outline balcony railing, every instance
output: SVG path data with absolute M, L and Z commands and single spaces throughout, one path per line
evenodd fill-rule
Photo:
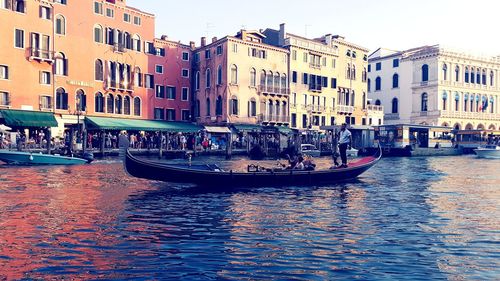
M 33 48 L 29 48 L 30 59 L 38 60 L 43 61 L 53 62 L 54 58 L 54 52 L 50 50 L 46 50 L 32 47 Z
M 309 89 L 310 91 L 314 91 L 321 92 L 322 90 L 322 85 L 320 84 L 309 84 Z
M 259 93 L 264 94 L 285 95 L 289 95 L 290 91 L 288 88 L 276 87 L 263 85 L 259 85 L 258 88 Z
M 264 123 L 289 123 L 290 119 L 291 118 L 287 115 L 283 115 L 265 114 L 260 114 L 258 117 L 259 122 Z
M 124 44 L 120 43 L 115 43 L 113 46 L 113 51 L 118 53 L 122 53 L 126 52 L 126 49 Z
M 389 114 L 385 114 L 384 117 L 385 120 L 395 120 L 400 119 L 399 114 L 400 113 L 387 113 Z
M 315 105 L 309 104 L 311 105 L 307 105 L 306 109 L 309 111 L 316 112 L 324 112 L 326 110 L 326 106 L 320 105 Z
M 321 65 L 319 64 L 311 63 L 309 64 L 310 68 L 318 69 L 321 69 Z
M 338 105 L 336 108 L 336 110 L 338 113 L 351 114 L 354 112 L 354 106 L 342 105 Z
M 451 118 L 468 119 L 489 120 L 493 121 L 494 120 L 500 120 L 500 114 L 496 113 L 476 112 L 467 112 L 453 111 L 449 111 L 441 110 L 440 113 L 441 117 L 446 118 Z
M 384 110 L 383 106 L 377 105 L 367 105 L 366 109 L 369 111 L 378 111 L 383 112 Z
M 133 92 L 134 90 L 134 83 L 132 82 L 125 83 L 114 80 L 109 80 L 111 81 L 105 80 L 104 83 L 104 88 L 107 90 L 113 90 L 124 91 Z

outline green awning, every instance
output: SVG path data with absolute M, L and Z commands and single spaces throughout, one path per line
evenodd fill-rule
M 24 110 L 14 110 L 7 109 L 3 110 L 0 110 L 3 120 L 4 118 L 6 126 L 26 128 L 34 127 L 38 128 L 43 127 L 58 127 L 58 124 L 53 113 L 51 112 L 26 111 Z
M 248 132 L 255 131 L 259 132 L 262 130 L 262 126 L 250 124 L 236 124 L 232 126 L 237 130 L 241 132 Z
M 278 131 L 283 134 L 288 134 L 292 132 L 292 129 L 288 127 L 282 126 L 278 126 Z
M 152 131 L 175 132 L 180 132 L 185 133 L 196 132 L 202 129 L 202 127 L 191 123 L 185 122 L 166 121 L 154 120 L 123 119 L 119 118 L 97 117 L 86 117 L 85 120 L 86 125 L 89 130 L 118 130 L 141 131 Z

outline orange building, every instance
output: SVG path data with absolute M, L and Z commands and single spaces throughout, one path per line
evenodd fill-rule
M 85 116 L 94 116 L 136 119 L 189 120 L 190 62 L 191 52 L 189 47 L 173 41 L 155 39 L 155 15 L 126 6 L 126 0 L 81 0 L 77 1 L 57 0 L 44 1 L 36 0 L 0 0 L 0 16 L 2 20 L 2 38 L 0 42 L 0 109 L 16 109 L 53 112 L 59 125 L 59 133 L 66 127 L 73 126 Z M 159 114 L 159 109 L 163 109 L 163 114 Z

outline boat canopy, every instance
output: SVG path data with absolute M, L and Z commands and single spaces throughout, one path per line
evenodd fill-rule
M 58 127 L 58 124 L 53 113 L 51 112 L 40 112 L 36 111 L 16 110 L 6 109 L 4 110 L 0 110 L 2 117 L 5 121 L 5 124 L 12 127 L 32 128 L 51 127 Z
M 86 117 L 85 122 L 88 129 L 93 130 L 122 130 L 145 131 L 179 132 L 186 133 L 198 132 L 202 127 L 191 123 L 185 122 L 166 121 L 154 120 L 123 119 L 123 118 L 94 117 L 93 117 Z

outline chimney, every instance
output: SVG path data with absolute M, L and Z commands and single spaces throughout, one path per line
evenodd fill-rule
M 201 37 L 201 47 L 204 47 L 206 44 L 206 37 Z
M 168 36 L 166 35 L 162 35 L 161 38 L 163 40 L 167 40 L 168 38 Z
M 189 45 L 192 51 L 193 50 L 194 50 L 196 46 L 195 47 L 195 42 L 194 41 L 190 41 L 189 44 Z
M 286 37 L 286 34 L 285 23 L 281 23 L 283 24 L 280 24 L 279 34 L 278 45 L 280 46 L 284 46 Z
M 332 35 L 330 34 L 326 34 L 324 38 L 325 38 L 325 42 L 324 43 L 329 46 L 332 46 Z
M 217 37 L 213 37 L 212 39 L 212 43 L 216 42 L 218 38 Z

